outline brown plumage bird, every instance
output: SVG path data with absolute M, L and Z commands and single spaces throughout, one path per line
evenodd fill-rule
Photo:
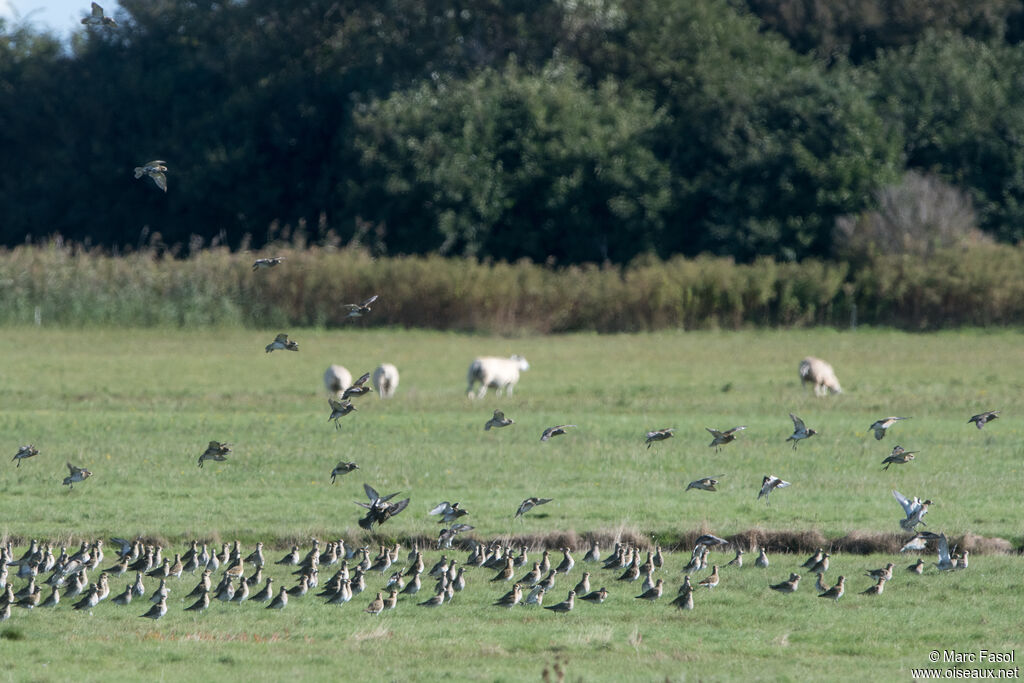
M 746 426 L 737 426 L 730 429 L 723 431 L 711 428 L 704 427 L 713 437 L 712 441 L 708 447 L 715 447 L 717 453 L 720 451 L 721 447 L 735 440 L 739 431 L 746 429 Z

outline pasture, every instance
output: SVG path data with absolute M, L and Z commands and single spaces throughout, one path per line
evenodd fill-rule
M 355 325 L 343 331 L 289 330 L 301 351 L 263 353 L 278 330 L 89 330 L 10 328 L 0 331 L 4 401 L 0 424 L 8 460 L 21 444 L 34 443 L 41 453 L 17 466 L 7 461 L 0 479 L 0 532 L 18 542 L 38 537 L 75 545 L 80 539 L 145 536 L 182 552 L 188 540 L 267 542 L 270 561 L 295 542 L 307 549 L 312 538 L 370 542 L 357 524 L 363 483 L 413 499 L 408 509 L 382 526 L 373 541 L 435 536 L 439 527 L 426 511 L 441 500 L 461 501 L 480 540 L 509 535 L 645 536 L 671 549 L 689 533 L 813 532 L 833 541 L 853 534 L 898 535 L 902 513 L 890 490 L 932 499 L 927 528 L 956 538 L 968 533 L 1022 544 L 1020 399 L 1024 378 L 1020 333 L 971 331 L 916 335 L 881 330 L 716 332 L 502 338 L 400 330 L 361 330 Z M 613 593 L 604 606 L 580 605 L 570 614 L 490 606 L 508 587 L 489 584 L 490 569 L 469 572 L 470 587 L 451 604 L 433 611 L 402 600 L 395 612 L 372 618 L 361 611 L 383 583 L 378 576 L 348 605 L 335 609 L 308 595 L 277 614 L 251 605 L 213 605 L 205 615 L 183 614 L 181 597 L 196 583 L 186 575 L 161 622 L 136 618 L 149 606 L 121 608 L 103 602 L 92 615 L 68 609 L 17 611 L 0 628 L 10 679 L 185 677 L 266 679 L 314 678 L 535 680 L 558 659 L 572 680 L 787 678 L 907 678 L 932 649 L 1012 649 L 1022 591 L 1020 557 L 975 553 L 969 571 L 911 577 L 901 570 L 916 558 L 837 553 L 828 577 L 849 576 L 848 594 L 836 605 L 817 598 L 809 575 L 795 596 L 776 595 L 766 585 L 785 579 L 806 556 L 773 554 L 771 568 L 723 571 L 722 586 L 696 595 L 693 613 L 670 608 L 689 549 L 684 547 L 665 567 L 666 597 L 652 605 L 632 598 L 641 592 L 597 568 L 591 581 Z M 335 431 L 320 377 L 329 363 L 343 364 L 356 376 L 388 361 L 402 372 L 398 395 L 388 402 L 366 395 Z M 513 396 L 472 401 L 465 397 L 465 370 L 474 356 L 516 353 L 531 361 Z M 807 354 L 831 361 L 846 393 L 821 400 L 800 387 L 796 365 Z M 901 572 L 878 599 L 855 594 L 872 583 L 862 572 L 888 561 Z M 749 427 L 717 454 L 703 428 L 741 425 Z M 200 452 L 211 439 L 234 444 L 227 461 L 195 466 Z M 820 434 L 791 450 L 789 411 L 801 416 Z M 793 483 L 771 495 L 771 506 L 755 499 L 762 477 L 770 472 Z M 879 443 L 866 429 L 873 420 L 889 415 L 910 415 Z M 896 443 L 919 452 L 917 460 L 882 471 L 881 461 Z M 71 491 L 60 485 L 67 460 L 94 473 Z M 515 506 L 531 495 L 555 499 L 514 522 Z M 579 561 L 572 574 L 560 580 L 547 604 L 563 599 L 584 569 Z M 687 481 L 721 474 L 719 492 L 685 491 Z M 1003 415 L 980 431 L 965 423 L 972 414 L 995 408 Z M 484 433 L 482 426 L 497 406 L 517 423 Z M 675 426 L 675 437 L 644 448 L 645 430 Z M 356 461 L 361 469 L 330 484 L 330 471 L 339 460 Z M 579 427 L 541 444 L 542 429 L 563 422 Z M 722 550 L 711 561 L 725 563 L 733 554 Z

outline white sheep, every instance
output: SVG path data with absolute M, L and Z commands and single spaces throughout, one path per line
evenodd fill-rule
M 397 368 L 393 365 L 389 363 L 383 363 L 374 370 L 372 376 L 373 385 L 377 392 L 380 398 L 393 398 L 399 382 L 399 374 Z
M 807 382 L 813 382 L 815 395 L 821 397 L 826 395 L 830 390 L 837 394 L 842 393 L 841 387 L 832 366 L 824 360 L 814 357 L 807 357 L 800 362 L 799 370 L 802 386 L 805 386 Z
M 333 395 L 340 395 L 344 390 L 352 385 L 352 376 L 350 372 L 342 366 L 333 364 L 324 372 L 324 382 L 327 392 Z
M 467 375 L 467 396 L 474 398 L 473 390 L 475 382 L 479 381 L 482 385 L 474 397 L 481 398 L 486 395 L 487 387 L 494 387 L 499 395 L 504 388 L 506 395 L 512 395 L 515 384 L 519 381 L 520 371 L 529 370 L 529 364 L 523 356 L 514 355 L 509 358 L 491 357 L 479 357 L 474 360 L 469 367 Z

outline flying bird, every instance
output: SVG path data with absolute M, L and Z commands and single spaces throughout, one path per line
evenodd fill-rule
M 911 501 L 896 490 L 892 490 L 892 494 L 905 511 L 905 518 L 899 522 L 901 528 L 909 532 L 915 532 L 915 527 L 919 524 L 927 526 L 923 521 L 923 517 L 928 512 L 928 507 L 932 501 L 928 500 L 921 501 L 916 495 Z
M 334 420 L 336 428 L 340 428 L 340 424 L 339 419 L 347 415 L 356 409 L 350 400 L 341 401 L 334 398 L 329 398 L 329 404 L 332 410 L 332 412 L 328 419 L 329 421 Z
M 738 432 L 747 428 L 744 426 L 737 426 L 730 429 L 723 431 L 711 428 L 704 427 L 714 438 L 708 447 L 715 447 L 717 453 L 720 451 L 721 447 L 735 440 Z
M 262 268 L 267 269 L 277 266 L 284 261 L 286 257 L 279 256 L 277 257 L 259 258 L 254 261 L 252 268 L 253 272 Z
M 979 430 L 982 429 L 987 422 L 997 419 L 999 414 L 1002 411 L 995 410 L 991 410 L 972 416 L 968 421 L 968 423 L 974 423 Z
M 655 430 L 646 432 L 645 440 L 648 450 L 653 442 L 672 438 L 675 428 L 664 428 L 666 429 Z
M 269 344 L 265 347 L 266 352 L 270 353 L 276 350 L 282 350 L 297 351 L 299 350 L 297 341 L 288 340 L 288 334 L 284 333 L 281 333 L 276 336 L 274 341 Z
M 69 462 L 66 464 L 69 470 L 69 476 L 65 477 L 63 481 L 63 485 L 68 485 L 69 489 L 73 489 L 73 484 L 83 481 L 93 475 L 90 471 L 84 468 L 76 467 Z
M 447 501 L 443 501 L 430 510 L 428 514 L 433 515 L 441 515 L 441 519 L 437 522 L 440 524 L 449 524 L 466 515 L 470 513 L 462 507 L 461 508 L 459 502 L 451 503 Z
M 875 440 L 880 440 L 884 438 L 889 428 L 893 426 L 898 421 L 909 419 L 908 417 L 900 417 L 892 416 L 876 420 L 868 429 L 868 431 L 874 431 Z
M 685 490 L 690 490 L 691 488 L 713 492 L 717 491 L 718 478 L 724 475 L 716 475 L 713 477 L 706 477 L 696 480 L 690 482 Z
M 914 455 L 917 451 L 907 451 L 900 446 L 896 445 L 890 455 L 885 458 L 882 462 L 885 466 L 882 470 L 887 470 L 891 464 L 905 464 L 914 459 Z
M 809 438 L 817 433 L 815 430 L 807 428 L 803 420 L 792 413 L 789 413 L 794 425 L 794 433 L 785 440 L 788 441 L 793 441 L 793 449 L 795 450 L 800 440 Z
M 398 494 L 397 492 L 383 497 L 379 496 L 376 490 L 364 482 L 364 490 L 370 501 L 369 504 L 356 501 L 356 504 L 367 509 L 367 514 L 358 521 L 359 526 L 367 530 L 371 530 L 374 523 L 380 525 L 406 508 L 409 503 L 409 497 L 396 503 L 390 503 L 391 499 Z
M 29 458 L 38 455 L 39 451 L 32 444 L 20 446 L 18 451 L 12 459 L 12 461 L 17 461 L 16 467 L 20 467 L 21 460 Z
M 232 452 L 229 444 L 216 441 L 210 441 L 206 450 L 199 456 L 198 465 L 201 469 L 205 460 L 212 460 L 220 462 L 226 460 L 226 455 Z
M 370 377 L 370 373 L 365 373 L 349 387 L 344 390 L 341 397 L 341 400 L 345 400 L 352 396 L 360 396 L 373 391 L 370 387 L 365 386 L 365 384 Z
M 462 523 L 458 523 L 447 529 L 442 529 L 438 537 L 437 546 L 439 549 L 452 547 L 452 542 L 457 534 L 463 532 L 473 530 L 473 526 Z
M 103 7 L 95 2 L 91 2 L 91 14 L 81 19 L 81 24 L 95 26 L 117 26 L 115 19 L 105 16 Z M 165 163 L 163 162 L 150 162 L 153 163 Z
M 358 304 L 347 304 L 342 307 L 345 308 L 349 311 L 346 318 L 355 318 L 360 317 L 371 312 L 371 305 L 378 299 L 378 295 L 374 295 Z
M 554 499 L 546 498 L 531 497 L 524 500 L 519 506 L 513 518 L 518 518 L 536 506 L 542 505 L 552 501 Z
M 514 420 L 510 418 L 506 418 L 502 411 L 496 409 L 492 417 L 485 423 L 484 430 L 486 431 L 492 428 L 499 428 L 514 424 Z
M 762 481 L 762 485 L 758 495 L 758 499 L 764 497 L 767 505 L 769 502 L 769 496 L 771 492 L 778 488 L 782 488 L 790 486 L 790 482 L 781 479 L 773 475 L 769 474 L 764 477 Z
M 567 428 L 575 427 L 578 425 L 559 425 L 546 428 L 542 434 L 541 441 L 546 441 L 555 436 L 565 434 Z
M 153 180 L 157 187 L 165 192 L 167 191 L 167 182 L 166 173 L 168 169 L 165 161 L 155 160 L 134 168 L 134 177 L 138 179 L 145 175 L 149 177 Z
M 353 462 L 340 461 L 333 469 L 331 473 L 331 480 L 332 484 L 335 483 L 335 480 L 338 475 L 344 475 L 360 468 L 357 464 Z
M 919 531 L 908 541 L 901 547 L 900 552 L 915 551 L 920 551 L 925 549 L 929 541 L 939 539 L 941 535 L 926 531 Z

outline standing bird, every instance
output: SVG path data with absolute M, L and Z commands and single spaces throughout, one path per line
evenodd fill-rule
M 894 425 L 896 421 L 911 419 L 907 417 L 898 417 L 892 416 L 877 420 L 869 427 L 868 431 L 874 431 L 875 440 L 880 440 L 884 438 L 889 428 Z
M 205 460 L 211 460 L 221 462 L 226 460 L 226 455 L 232 452 L 229 444 L 216 441 L 210 441 L 206 450 L 199 456 L 198 465 L 201 469 Z
M 63 485 L 68 485 L 69 489 L 73 489 L 73 484 L 83 481 L 93 475 L 90 471 L 84 468 L 76 467 L 69 462 L 66 464 L 69 470 L 69 476 L 65 477 L 63 481 Z
M 95 26 L 117 26 L 115 19 L 105 16 L 103 7 L 95 2 L 91 2 L 91 14 L 81 19 L 81 24 Z M 164 162 L 149 162 L 152 163 L 166 163 Z
M 790 482 L 781 479 L 773 475 L 769 474 L 763 478 L 761 488 L 758 494 L 758 499 L 764 497 L 766 501 L 766 504 L 769 504 L 769 496 L 771 492 L 778 488 L 782 488 L 790 486 Z
M 491 429 L 492 427 L 499 428 L 514 424 L 514 420 L 505 417 L 504 413 L 500 410 L 496 409 L 492 417 L 485 423 L 484 430 L 486 431 Z
M 968 421 L 968 423 L 974 423 L 979 430 L 982 429 L 987 422 L 997 419 L 999 414 L 1002 411 L 995 410 L 991 410 L 972 416 Z
M 279 333 L 272 342 L 265 347 L 265 352 L 270 353 L 276 350 L 281 350 L 298 351 L 299 349 L 297 341 L 289 340 L 287 333 Z
M 845 576 L 839 576 L 836 584 L 817 597 L 831 599 L 836 603 L 845 594 Z
M 144 614 L 139 617 L 148 618 L 155 620 L 162 618 L 167 612 L 166 596 L 162 596 L 159 601 Z
M 914 459 L 914 455 L 917 451 L 907 451 L 897 444 L 893 449 L 891 454 L 885 458 L 882 462 L 885 466 L 882 470 L 887 470 L 891 464 L 905 464 Z
M 541 441 L 547 441 L 554 436 L 566 434 L 566 428 L 576 427 L 578 425 L 559 425 L 546 428 L 542 434 Z
M 818 433 L 815 430 L 807 428 L 803 420 L 792 413 L 789 413 L 794 425 L 794 433 L 785 440 L 788 441 L 793 441 L 793 449 L 795 450 L 799 441 L 808 438 Z
M 555 612 L 564 613 L 570 612 L 573 609 L 575 600 L 575 591 L 570 590 L 565 601 L 562 602 L 555 605 L 548 606 L 544 606 L 544 609 L 550 610 Z
M 717 491 L 718 478 L 724 475 L 716 475 L 713 477 L 706 477 L 696 480 L 690 482 L 686 489 L 688 492 L 691 488 L 713 492 Z
M 493 605 L 507 608 L 511 608 L 518 604 L 522 598 L 522 585 L 519 583 L 515 583 L 512 588 L 503 596 L 493 603 Z
M 513 518 L 518 518 L 536 506 L 542 505 L 552 501 L 554 499 L 546 498 L 531 497 L 524 500 L 519 506 Z
M 277 596 L 272 600 L 270 604 L 266 606 L 266 609 L 272 609 L 279 610 L 284 608 L 288 602 L 288 589 L 282 586 Z
M 16 467 L 20 467 L 21 460 L 29 458 L 38 455 L 39 451 L 32 444 L 20 446 L 18 451 L 12 459 L 12 461 L 17 461 Z
M 348 314 L 345 318 L 357 318 L 362 316 L 371 312 L 371 305 L 378 299 L 378 295 L 374 295 L 358 304 L 347 304 L 342 307 L 348 310 Z
M 918 575 L 920 575 L 923 573 L 924 565 L 924 559 L 919 557 L 915 564 L 906 567 L 906 570 Z
M 352 462 L 339 461 L 339 462 L 333 469 L 331 473 L 331 483 L 334 484 L 337 476 L 347 474 L 359 468 L 359 467 L 356 463 Z
M 361 528 L 371 530 L 374 523 L 380 525 L 406 508 L 411 499 L 407 498 L 396 503 L 389 502 L 398 492 L 382 497 L 372 487 L 364 483 L 364 490 L 370 501 L 369 504 L 356 501 L 356 504 L 367 509 L 367 514 L 358 521 Z
M 724 431 L 705 427 L 706 430 L 714 437 L 708 447 L 715 447 L 717 453 L 720 451 L 721 447 L 736 440 L 737 432 L 746 429 L 746 426 L 737 426 Z
M 376 598 L 370 602 L 365 612 L 375 615 L 379 615 L 384 609 L 384 602 L 382 592 L 377 592 Z
M 800 578 L 800 575 L 795 573 L 791 573 L 789 579 L 780 583 L 769 586 L 771 589 L 783 593 L 793 593 L 797 591 Z
M 165 161 L 155 160 L 146 163 L 139 167 L 134 167 L 134 177 L 138 179 L 145 175 L 151 178 L 159 189 L 167 193 L 167 179 L 165 174 L 168 169 Z
M 251 270 L 256 271 L 262 268 L 267 269 L 277 266 L 286 259 L 282 255 L 277 257 L 261 258 L 255 259 Z
M 646 432 L 645 440 L 648 450 L 653 442 L 672 438 L 675 428 L 664 428 L 666 429 L 655 430 Z

